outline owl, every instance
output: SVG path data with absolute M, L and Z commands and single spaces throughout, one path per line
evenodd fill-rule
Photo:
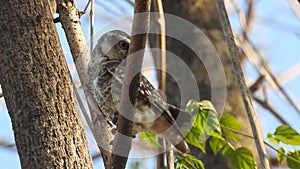
M 115 30 L 106 33 L 99 39 L 96 46 L 93 51 L 89 65 L 88 71 L 93 81 L 93 94 L 101 111 L 104 115 L 108 123 L 113 126 L 117 125 L 119 110 L 118 112 L 120 102 L 124 73 L 130 42 L 130 36 L 124 32 L 119 30 Z M 147 79 L 147 78 L 140 73 L 138 73 L 139 79 L 139 85 L 135 103 L 134 105 L 134 111 L 132 135 L 135 135 L 140 132 L 143 131 L 151 132 L 171 142 L 181 153 L 189 153 L 189 148 L 182 134 L 182 128 L 187 128 L 191 122 L 191 116 L 187 113 L 164 101 L 159 93 Z M 181 117 L 181 120 L 175 120 L 175 117 Z M 182 116 L 178 116 L 179 113 Z

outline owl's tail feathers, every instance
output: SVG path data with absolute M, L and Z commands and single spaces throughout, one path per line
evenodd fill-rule
M 175 120 L 178 127 L 182 134 L 187 134 L 190 130 L 192 126 L 193 120 L 193 118 L 191 114 L 183 110 L 172 105 L 168 104 L 168 109 L 172 115 Z
M 155 134 L 156 134 L 172 143 L 180 152 L 185 153 L 189 153 L 189 148 L 187 144 L 184 140 L 184 137 L 179 129 L 179 127 L 176 122 L 174 123 L 170 123 L 170 121 L 163 116 L 160 116 L 155 120 L 153 125 L 152 125 L 150 130 Z
M 181 152 L 186 154 L 187 153 L 191 152 L 190 151 L 188 144 L 183 140 L 181 141 L 176 145 L 175 144 L 176 149 L 177 149 Z
M 169 129 L 159 135 L 160 136 L 164 138 L 170 142 L 171 142 L 171 144 L 175 146 L 177 150 L 178 150 L 183 153 L 188 153 L 190 152 L 188 144 L 184 141 L 184 138 L 181 133 L 178 133 L 178 130 L 174 128 L 176 126 L 171 126 Z

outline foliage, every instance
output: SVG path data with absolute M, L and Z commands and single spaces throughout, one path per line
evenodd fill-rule
M 278 127 L 277 126 L 276 132 L 275 130 L 274 134 L 268 133 L 268 137 L 269 141 L 277 145 L 280 142 L 282 142 L 288 145 L 296 146 L 300 145 L 300 137 L 299 133 L 288 125 L 282 125 Z
M 134 161 L 136 162 L 132 162 L 130 165 L 130 168 L 133 169 L 139 169 L 140 167 L 140 163 L 138 161 Z
M 145 139 L 147 143 L 151 146 L 156 147 L 161 147 L 161 146 L 158 142 L 156 138 L 156 135 L 150 132 L 141 132 L 139 133 L 140 137 L 141 138 Z
M 187 105 L 186 111 L 192 114 L 194 119 L 194 122 L 190 131 L 186 136 L 185 139 L 187 142 L 201 149 L 204 154 L 205 152 L 205 147 L 207 140 L 210 147 L 214 154 L 216 155 L 220 153 L 229 160 L 232 166 L 237 168 L 252 169 L 256 168 L 255 161 L 251 151 L 244 147 L 235 147 L 226 139 L 229 139 L 233 141 L 240 142 L 240 138 L 237 134 L 242 127 L 242 126 L 236 118 L 228 114 L 223 114 L 220 118 L 214 107 L 210 101 L 205 100 L 198 102 L 194 100 L 190 100 Z M 193 156 L 188 156 L 191 163 L 193 162 L 192 158 L 197 158 Z M 186 156 L 182 157 L 186 159 Z
M 257 168 L 254 158 L 250 150 L 244 147 L 235 147 L 229 142 L 242 142 L 238 135 L 241 135 L 253 138 L 253 137 L 240 132 L 242 126 L 240 122 L 234 117 L 232 115 L 226 114 L 219 115 L 210 101 L 204 100 L 199 102 L 195 100 L 190 100 L 185 110 L 189 113 L 191 113 L 194 119 L 193 124 L 189 132 L 183 134 L 186 134 L 185 139 L 188 143 L 200 149 L 204 153 L 206 153 L 205 146 L 208 145 L 212 151 L 214 155 L 221 154 L 226 157 L 232 166 L 238 169 L 253 169 Z M 281 143 L 287 145 L 296 146 L 300 146 L 300 134 L 290 126 L 286 125 L 282 125 L 276 128 L 275 133 L 269 133 L 267 135 L 269 142 L 279 145 Z M 277 158 L 280 164 L 284 160 L 286 160 L 288 165 L 291 169 L 300 169 L 300 150 L 285 151 L 283 147 L 277 149 L 265 142 L 266 145 L 277 151 Z M 198 168 L 205 169 L 202 161 L 191 155 L 185 154 L 182 156 L 177 156 L 175 160 L 175 169 L 181 169 Z M 155 138 L 154 134 L 146 132 L 143 132 L 139 134 L 141 138 L 145 138 L 149 144 L 156 147 L 160 145 Z
M 175 168 L 178 169 L 192 169 L 190 168 L 204 169 L 204 166 L 201 160 L 198 159 L 194 156 L 187 154 L 186 154 L 182 157 L 176 157 L 175 162 Z
M 267 136 L 269 141 L 276 145 L 278 145 L 281 143 L 287 145 L 295 146 L 299 146 L 300 144 L 300 136 L 298 132 L 288 125 L 282 125 L 278 127 L 277 128 L 273 134 L 269 132 Z M 300 151 L 298 150 L 287 151 L 287 153 L 283 147 L 278 148 L 277 150 L 274 148 L 277 152 L 277 159 L 279 162 L 280 163 L 284 160 L 286 159 L 289 168 L 293 169 L 299 169 L 300 167 Z

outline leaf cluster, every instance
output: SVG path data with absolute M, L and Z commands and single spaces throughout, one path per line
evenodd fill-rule
M 199 102 L 195 100 L 190 100 L 185 110 L 192 115 L 194 120 L 191 128 L 189 132 L 185 133 L 185 141 L 198 148 L 204 153 L 206 153 L 206 146 L 209 146 L 214 155 L 220 154 L 227 158 L 232 166 L 238 169 L 253 169 L 257 168 L 253 155 L 246 147 L 235 147 L 230 143 L 235 142 L 241 142 L 240 135 L 252 138 L 253 137 L 241 132 L 242 126 L 240 122 L 234 117 L 232 115 L 226 114 L 219 115 L 210 101 L 204 100 Z M 267 137 L 270 142 L 276 145 L 283 144 L 293 146 L 300 146 L 300 135 L 298 132 L 288 125 L 282 125 L 276 128 L 275 133 L 268 133 Z M 284 160 L 286 160 L 289 168 L 294 169 L 300 169 L 300 150 L 287 151 L 282 147 L 277 149 L 265 141 L 265 144 L 277 152 L 277 158 L 280 163 Z M 204 169 L 205 167 L 200 159 L 194 156 L 187 154 L 175 157 L 175 169 L 184 169 L 195 168 Z M 161 146 L 157 141 L 154 134 L 145 132 L 140 133 L 140 137 L 145 139 L 151 145 L 155 147 L 159 147 Z
M 267 136 L 269 141 L 276 145 L 278 145 L 281 143 L 287 145 L 295 146 L 299 146 L 300 144 L 300 136 L 298 132 L 288 125 L 282 125 L 278 127 L 277 127 L 274 133 L 268 133 L 268 135 Z M 296 150 L 296 149 L 291 151 L 287 151 L 282 147 L 276 150 L 275 148 L 271 147 L 277 151 L 277 159 L 279 162 L 280 163 L 284 160 L 288 161 L 287 162 L 288 167 L 292 169 L 299 169 L 300 167 L 300 150 Z
M 229 160 L 230 164 L 236 168 L 251 169 L 257 168 L 256 167 L 255 161 L 251 151 L 244 147 L 234 147 L 228 140 L 236 142 L 240 142 L 239 134 L 239 130 L 241 130 L 242 126 L 238 120 L 234 117 L 228 114 L 223 114 L 219 116 L 211 102 L 207 100 L 204 100 L 199 102 L 195 100 L 190 100 L 187 105 L 186 111 L 193 115 L 194 121 L 191 130 L 187 134 L 185 139 L 188 143 L 194 146 L 199 148 L 204 154 L 207 144 L 215 155 L 220 153 Z M 190 160 L 193 156 L 186 159 L 191 163 L 196 160 Z M 181 161 L 176 161 L 177 163 L 181 163 Z M 176 166 L 182 166 L 177 164 Z M 201 168 L 204 168 L 203 164 Z M 177 167 L 178 169 L 181 167 Z

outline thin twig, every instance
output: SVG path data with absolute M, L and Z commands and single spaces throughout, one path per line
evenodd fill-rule
M 249 88 L 249 89 L 252 94 L 253 99 L 264 108 L 270 112 L 283 124 L 288 124 L 273 108 L 268 102 L 267 99 L 263 100 L 259 99 L 258 97 L 254 96 L 254 94 L 262 85 L 262 83 L 265 78 L 265 76 L 261 75 Z
M 134 6 L 134 2 L 133 2 L 130 0 L 124 0 L 127 2 L 131 5 Z
M 254 7 L 254 1 L 252 0 L 248 0 L 248 6 L 246 14 L 246 17 L 242 17 L 240 16 L 244 16 L 244 13 L 239 10 L 238 9 L 240 17 L 241 18 L 246 18 L 243 21 L 243 25 L 242 23 L 243 29 L 243 41 L 246 40 L 248 40 L 248 33 L 251 27 L 251 22 L 252 24 L 254 10 L 253 5 Z
M 137 74 L 139 75 L 142 67 L 143 56 L 144 52 L 136 52 L 139 51 L 144 51 L 145 45 L 146 45 L 147 33 L 149 30 L 149 16 L 151 0 L 136 0 L 134 8 L 134 18 L 133 22 L 131 35 L 131 39 L 128 56 L 126 60 L 126 67 L 124 71 L 124 78 L 122 88 L 122 92 L 120 110 L 118 117 L 117 132 L 115 135 L 113 146 L 113 152 L 111 160 L 111 169 L 121 169 L 125 168 L 129 153 L 130 152 L 132 139 L 131 140 L 132 126 L 132 121 L 134 114 L 134 109 L 133 105 L 135 104 L 136 97 L 139 85 L 139 76 L 135 76 Z M 130 101 L 133 102 L 131 105 Z M 129 95 L 129 100 L 127 99 Z
M 237 78 L 245 108 L 251 127 L 259 156 L 260 161 L 260 165 L 262 169 L 268 169 L 270 168 L 267 156 L 266 155 L 266 151 L 264 146 L 263 139 L 256 117 L 254 109 L 251 101 L 251 97 L 246 86 L 246 85 L 243 73 L 241 68 L 238 50 L 235 44 L 233 35 L 228 18 L 223 0 L 215 0 L 220 20 L 227 43 L 230 54 L 231 55 L 232 63 L 236 77 Z
M 295 162 L 299 164 L 300 164 L 300 161 L 297 159 L 289 155 L 286 155 L 286 154 L 279 151 L 274 147 L 270 144 L 265 141 L 264 140 L 264 144 L 268 145 L 267 146 L 275 151 L 280 154 L 286 157 L 287 158 L 289 158 Z
M 286 157 L 287 158 L 289 158 L 296 162 L 300 164 L 300 161 L 297 159 L 291 156 L 286 154 L 279 151 L 273 146 L 264 140 L 263 139 L 263 143 L 273 150 L 282 155 Z M 253 139 L 256 139 L 253 136 L 243 133 L 237 130 L 232 129 L 232 128 L 221 125 L 221 127 L 235 133 L 243 136 L 246 137 Z
M 92 1 L 94 0 L 89 0 L 85 7 L 83 11 L 83 13 L 86 13 L 86 11 L 88 7 L 91 2 Z
M 159 147 L 158 152 L 163 152 L 159 154 L 156 157 L 156 168 L 162 168 L 166 165 L 164 164 L 165 162 L 165 153 L 164 153 L 166 149 L 165 147 L 166 147 L 165 143 L 165 139 L 157 136 L 157 140 L 160 145 L 162 145 L 162 147 Z
M 244 34 L 244 36 L 241 40 L 237 38 L 236 39 L 245 53 L 248 59 L 256 68 L 260 75 L 265 75 L 269 78 L 266 79 L 270 82 L 271 86 L 273 83 L 279 91 L 288 102 L 295 110 L 297 112 L 300 114 L 300 109 L 290 96 L 289 96 L 285 90 L 280 84 L 277 79 L 273 74 L 270 69 L 267 65 L 264 60 L 258 52 L 258 51 L 254 45 L 250 41 L 248 37 L 247 39 L 247 34 Z M 248 26 L 243 15 L 240 15 L 240 21 L 244 29 L 247 29 Z M 259 60 L 260 63 L 263 69 L 261 69 L 254 63 L 256 63 L 255 60 Z M 246 41 L 250 46 L 250 47 L 246 45 Z M 249 54 L 251 53 L 255 55 L 253 55 Z M 250 52 L 251 50 L 252 50 L 252 52 Z M 253 52 L 253 51 L 257 51 L 255 52 Z
M 250 92 L 253 93 L 257 91 L 261 86 L 265 78 L 265 76 L 264 75 L 260 75 L 258 79 L 249 87 Z
M 158 13 L 157 22 L 159 34 L 158 43 L 159 50 L 158 55 L 160 59 L 159 58 L 158 67 L 159 67 L 158 74 L 159 85 L 158 86 L 160 90 L 164 93 L 166 92 L 166 36 L 165 38 L 166 30 L 165 20 L 162 2 L 161 0 L 155 0 L 154 2 L 154 6 L 157 13 Z M 165 143 L 166 149 L 167 168 L 172 169 L 174 169 L 174 153 L 170 143 L 164 139 L 163 139 Z M 164 158 L 163 153 L 157 158 Z M 160 168 L 164 166 L 156 166 Z M 164 165 L 163 163 L 159 165 Z
M 94 0 L 90 0 L 91 2 L 90 18 L 90 53 L 92 53 L 94 44 L 94 19 L 95 15 L 94 10 Z
M 267 101 L 268 100 L 262 100 L 254 96 L 253 95 L 253 99 L 259 104 L 266 109 L 272 113 L 272 115 L 274 115 L 282 124 L 286 124 L 290 125 L 291 124 L 287 124 L 289 123 L 283 119 L 279 114 L 279 113 L 276 112 L 273 108 Z
M 1 140 L 0 138 L 0 147 L 3 147 L 11 149 L 12 148 L 16 148 L 16 147 L 15 143 L 10 143 L 4 140 Z
M 248 41 L 247 40 L 248 43 L 247 44 L 242 42 L 237 38 L 235 39 L 237 43 L 245 53 L 247 57 L 247 58 L 250 62 L 255 68 L 259 73 L 260 75 L 264 75 L 267 77 L 266 79 L 274 89 L 277 89 L 278 91 L 287 101 L 294 109 L 299 115 L 300 113 L 300 109 L 290 96 L 289 96 L 285 90 L 280 84 L 277 79 L 273 74 L 269 68 L 265 63 L 263 59 L 256 49 L 254 45 L 253 47 L 253 44 Z M 257 63 L 256 60 L 259 60 L 260 62 L 261 63 Z M 258 66 L 258 64 L 261 64 L 262 67 Z M 275 88 L 274 86 L 275 84 Z
M 299 76 L 300 76 L 300 59 L 298 62 L 291 66 L 286 70 L 278 75 L 277 78 L 279 82 L 283 85 L 296 78 Z
M 92 159 L 95 160 L 100 157 L 101 157 L 101 153 L 97 153 L 97 154 L 92 155 Z
M 87 114 L 89 114 L 85 108 L 84 104 L 79 94 L 78 88 L 77 88 L 75 83 L 74 82 L 72 78 L 72 80 L 73 88 L 75 97 L 76 99 L 80 109 L 88 125 L 92 132 L 93 132 L 92 128 L 93 130 L 92 121 L 90 119 L 89 115 Z

